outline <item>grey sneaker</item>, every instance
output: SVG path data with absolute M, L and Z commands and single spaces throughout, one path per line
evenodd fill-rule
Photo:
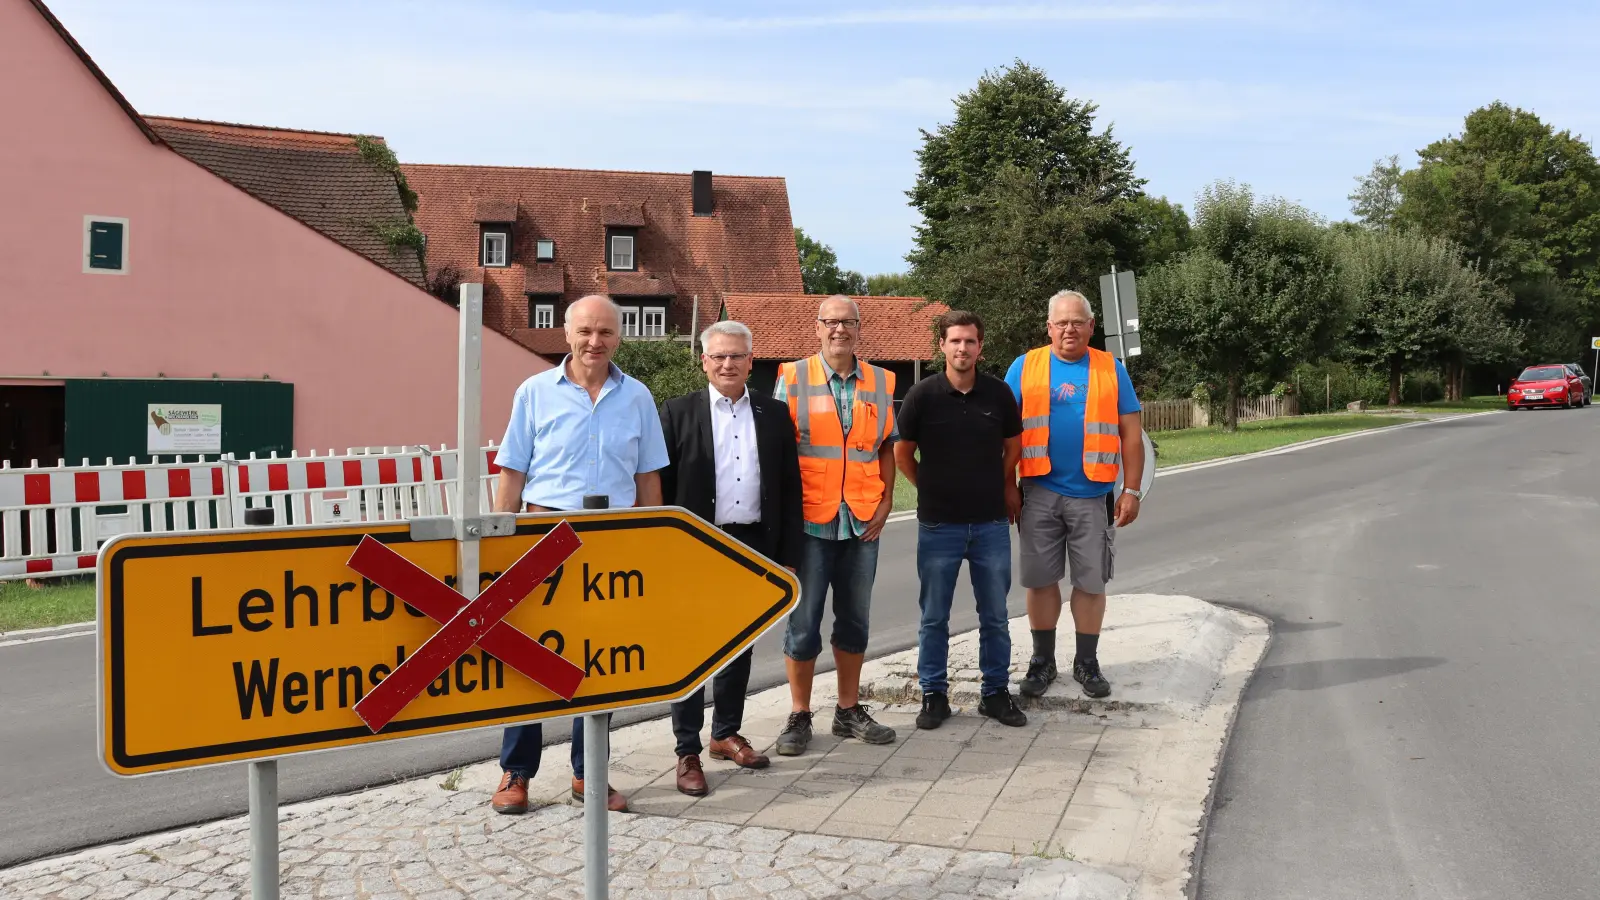
M 869 715 L 865 706 L 859 704 L 848 709 L 836 707 L 831 733 L 840 737 L 852 737 L 870 744 L 886 744 L 894 742 L 896 734 L 893 729 L 878 723 Z
M 796 711 L 791 713 L 782 732 L 776 742 L 776 753 L 785 756 L 796 756 L 802 754 L 807 747 L 812 735 L 812 713 L 808 711 Z

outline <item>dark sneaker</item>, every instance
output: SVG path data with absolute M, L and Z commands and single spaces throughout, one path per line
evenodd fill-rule
M 1109 695 L 1111 691 L 1111 687 L 1108 681 L 1103 677 L 1096 659 L 1074 661 L 1073 677 L 1083 688 L 1084 693 L 1091 698 L 1103 698 Z
M 791 713 L 782 732 L 776 742 L 776 751 L 779 755 L 790 756 L 800 755 L 807 747 L 812 735 L 812 713 L 808 711 L 796 711 Z
M 915 721 L 917 729 L 931 730 L 937 728 L 952 715 L 946 692 L 930 691 L 924 693 L 921 710 Z
M 982 715 L 996 720 L 1004 725 L 1015 727 L 1027 725 L 1027 717 L 1018 706 L 1014 697 L 1007 691 L 986 695 L 982 698 L 979 709 Z
M 896 734 L 893 729 L 878 723 L 869 715 L 865 706 L 859 704 L 848 709 L 836 707 L 831 733 L 840 737 L 852 737 L 870 744 L 888 744 L 895 740 Z
M 1058 672 L 1054 659 L 1047 660 L 1035 657 L 1030 660 L 1027 673 L 1020 683 L 1019 688 L 1021 695 L 1032 698 L 1042 696 L 1051 684 L 1056 679 Z

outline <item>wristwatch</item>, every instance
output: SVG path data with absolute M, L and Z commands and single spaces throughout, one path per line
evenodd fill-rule
M 1139 490 L 1129 487 L 1123 487 L 1123 493 L 1133 495 L 1134 497 L 1142 502 L 1143 496 L 1143 492 Z

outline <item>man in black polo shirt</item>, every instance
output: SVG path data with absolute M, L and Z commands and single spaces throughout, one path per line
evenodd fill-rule
M 939 345 L 946 361 L 945 371 L 914 384 L 905 397 L 898 418 L 900 440 L 893 451 L 900 471 L 918 488 L 918 569 L 920 584 L 919 679 L 924 700 L 916 727 L 934 729 L 950 716 L 947 668 L 950 611 L 961 562 L 967 561 L 980 621 L 979 662 L 982 675 L 981 713 L 1013 727 L 1027 723 L 1009 690 L 1010 641 L 1006 603 L 1011 580 L 1010 523 L 1017 519 L 1022 499 L 1012 474 L 1021 456 L 1022 421 L 1016 399 L 1005 382 L 976 370 L 982 351 L 983 325 L 977 314 L 950 310 L 939 319 Z

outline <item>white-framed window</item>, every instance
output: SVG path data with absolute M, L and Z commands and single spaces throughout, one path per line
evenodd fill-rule
M 609 268 L 613 270 L 631 270 L 635 269 L 634 252 L 634 235 L 617 234 L 610 237 L 611 245 L 609 249 Z
M 129 222 L 128 218 L 94 215 L 85 215 L 84 220 L 83 245 L 83 272 L 87 274 L 126 274 L 129 270 Z
M 545 239 L 536 241 L 536 259 L 539 261 L 550 261 L 554 259 L 555 253 L 555 244 L 554 240 Z
M 620 306 L 621 314 L 622 337 L 628 338 L 640 336 L 640 308 L 632 306 Z
M 661 307 L 643 308 L 642 315 L 642 324 L 641 335 L 647 337 L 660 337 L 665 335 L 665 309 Z
M 554 304 L 541 303 L 534 306 L 533 327 L 538 328 L 554 328 Z
M 485 231 L 482 237 L 482 265 L 486 267 L 504 267 L 508 265 L 508 235 L 504 232 Z

